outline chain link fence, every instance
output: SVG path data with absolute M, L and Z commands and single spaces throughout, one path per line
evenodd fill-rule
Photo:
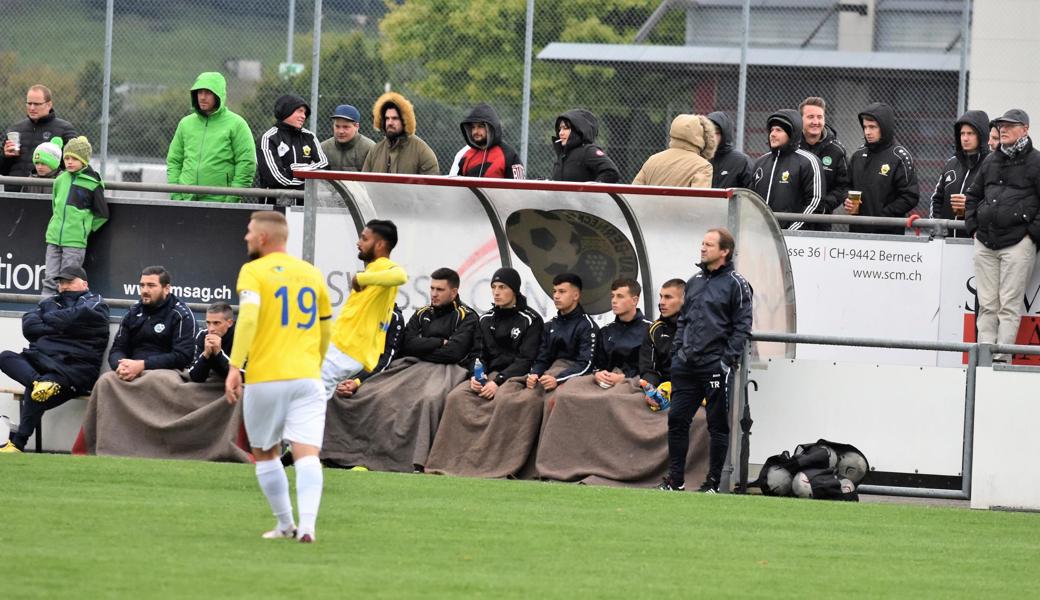
M 527 0 L 323 0 L 317 130 L 321 140 L 331 136 L 331 110 L 339 103 L 355 104 L 362 113 L 361 133 L 380 139 L 369 118 L 375 98 L 389 88 L 402 93 L 416 104 L 418 134 L 434 148 L 444 174 L 464 142 L 458 123 L 477 102 L 487 102 L 500 113 L 506 142 L 527 155 L 529 177 L 549 178 L 555 156 L 550 142 L 556 117 L 569 108 L 585 107 L 599 117 L 599 142 L 619 165 L 624 180 L 631 180 L 647 157 L 667 146 L 669 124 L 677 113 L 724 111 L 735 117 L 743 104 L 742 146 L 753 157 L 767 150 L 765 118 L 777 108 L 795 108 L 805 96 L 823 96 L 828 102 L 827 120 L 850 153 L 863 142 L 856 114 L 874 100 L 892 104 L 897 115 L 897 138 L 915 155 L 923 206 L 954 143 L 952 123 L 959 114 L 963 0 L 750 1 L 746 93 L 742 97 L 740 81 L 744 18 L 742 0 L 535 0 L 528 147 L 521 149 Z M 284 92 L 310 98 L 315 0 L 210 0 L 113 0 L 113 13 L 109 153 L 113 163 L 161 165 L 178 120 L 191 111 L 189 89 L 199 72 L 219 71 L 228 79 L 228 106 L 245 117 L 256 137 L 274 123 L 273 100 Z M 6 21 L 0 44 L 0 104 L 4 126 L 23 117 L 23 93 L 35 82 L 53 89 L 55 111 L 100 146 L 106 0 L 0 0 Z

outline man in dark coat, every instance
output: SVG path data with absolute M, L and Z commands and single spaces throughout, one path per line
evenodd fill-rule
M 734 124 L 727 114 L 720 111 L 708 113 L 708 118 L 716 125 L 717 148 L 711 162 L 713 169 L 712 188 L 748 188 L 751 184 L 751 178 L 753 171 L 753 160 L 745 153 L 736 149 L 734 145 Z
M 965 212 L 965 193 L 977 176 L 983 161 L 990 153 L 986 138 L 990 127 L 988 115 L 983 111 L 969 110 L 954 123 L 955 154 L 948 159 L 937 182 L 931 200 L 929 218 L 942 219 L 963 219 Z M 952 230 L 949 237 L 965 237 L 964 231 Z
M 552 181 L 616 183 L 620 180 L 620 174 L 616 165 L 595 142 L 598 132 L 598 121 L 592 113 L 584 109 L 572 109 L 559 116 L 555 124 L 556 135 L 552 139 L 557 158 L 553 167 Z
M 229 369 L 229 359 L 232 351 L 235 328 L 234 314 L 230 305 L 224 302 L 216 302 L 208 307 L 206 315 L 206 328 L 199 331 L 196 336 L 195 347 L 195 357 L 189 370 L 189 378 L 192 382 L 203 383 L 214 373 L 222 382 L 226 379 Z
M 32 157 L 37 146 L 58 136 L 66 143 L 78 136 L 71 123 L 56 116 L 53 107 L 51 90 L 44 85 L 33 85 L 28 90 L 26 96 L 26 118 L 14 124 L 5 131 L 2 139 L 3 149 L 0 159 L 0 175 L 28 177 L 34 172 Z M 18 192 L 21 188 L 16 186 L 6 186 L 7 191 Z M 16 145 L 10 138 L 12 133 L 16 133 L 19 139 Z
M 762 197 L 773 212 L 779 212 L 811 214 L 822 212 L 823 180 L 818 160 L 811 152 L 799 148 L 802 129 L 801 117 L 796 110 L 783 109 L 773 113 L 767 120 L 769 151 L 755 162 L 751 188 Z M 800 230 L 805 223 L 800 221 L 781 224 L 785 229 Z
M 20 423 L 0 452 L 21 452 L 28 438 L 38 429 L 44 412 L 61 405 L 71 398 L 89 392 L 99 376 L 103 356 L 109 337 L 109 309 L 100 295 L 89 291 L 86 272 L 81 267 L 67 267 L 57 274 L 59 293 L 43 300 L 34 310 L 26 312 L 22 318 L 23 334 L 29 342 L 29 347 L 19 353 L 7 351 L 0 353 L 0 370 L 24 386 L 25 392 L 22 403 Z
M 826 101 L 820 97 L 807 97 L 800 103 L 799 109 L 802 120 L 802 138 L 799 147 L 812 153 L 819 159 L 824 181 L 824 194 L 821 205 L 823 213 L 829 214 L 842 205 L 847 195 L 848 187 L 848 168 L 847 151 L 838 140 L 836 131 L 826 123 Z M 801 229 L 831 231 L 831 225 L 819 223 L 807 224 Z

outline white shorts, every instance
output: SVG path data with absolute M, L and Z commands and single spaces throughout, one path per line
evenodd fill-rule
M 326 399 L 323 395 L 320 381 L 316 379 L 296 379 L 247 384 L 244 388 L 243 417 L 250 446 L 267 450 L 276 446 L 284 439 L 321 448 L 323 442 L 326 408 Z
M 321 367 L 321 383 L 324 389 L 326 399 L 331 398 L 337 385 L 343 380 L 353 377 L 363 371 L 364 367 L 360 362 L 339 350 L 334 344 L 330 344 Z

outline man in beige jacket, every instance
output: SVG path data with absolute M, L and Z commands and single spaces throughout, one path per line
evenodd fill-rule
M 634 185 L 645 185 L 679 187 L 711 188 L 713 171 L 710 161 L 714 155 L 717 143 L 714 124 L 704 115 L 680 114 L 673 120 L 670 130 L 669 148 L 649 157 L 633 181 Z

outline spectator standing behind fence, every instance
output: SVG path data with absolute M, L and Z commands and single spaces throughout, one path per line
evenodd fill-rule
M 735 187 L 748 188 L 751 182 L 753 160 L 746 154 L 734 148 L 734 123 L 726 113 L 719 111 L 707 114 L 708 118 L 715 125 L 716 145 L 716 150 L 711 162 L 713 168 L 711 188 L 731 188 Z
M 384 138 L 373 147 L 365 161 L 362 170 L 366 172 L 402 174 L 440 175 L 439 166 L 436 155 L 426 142 L 416 135 L 417 125 L 413 104 L 403 96 L 394 92 L 387 92 L 377 99 L 373 107 L 373 126 L 384 133 Z
M 0 370 L 24 386 L 25 390 L 18 427 L 4 446 L 0 446 L 0 452 L 21 453 L 30 436 L 37 430 L 44 412 L 65 403 L 68 399 L 89 392 L 99 375 L 104 352 L 108 342 L 109 309 L 99 294 L 89 291 L 86 272 L 80 267 L 68 267 L 57 275 L 60 293 L 45 299 L 33 310 L 28 311 L 22 315 L 22 331 L 30 346 L 19 353 L 5 351 L 0 354 Z
M 836 131 L 826 123 L 826 101 L 819 97 L 807 97 L 798 105 L 802 121 L 802 138 L 798 147 L 814 154 L 819 160 L 824 181 L 824 194 L 821 205 L 821 213 L 829 214 L 842 205 L 847 195 L 849 181 L 847 154 L 845 148 L 837 139 Z M 801 229 L 806 230 L 814 230 L 831 231 L 831 224 L 814 223 L 807 223 Z
M 669 133 L 669 148 L 648 158 L 632 183 L 638 185 L 668 186 L 677 187 L 708 188 L 712 185 L 713 169 L 710 161 L 715 154 L 717 146 L 716 127 L 706 116 L 681 113 L 672 120 Z
M 929 218 L 940 219 L 963 219 L 965 214 L 965 193 L 976 177 L 983 161 L 990 152 L 988 144 L 983 141 L 988 132 L 989 126 L 989 116 L 983 111 L 969 110 L 954 123 L 955 155 L 949 158 L 944 166 L 931 198 Z M 965 237 L 965 232 L 960 230 L 951 230 L 948 235 L 952 237 Z
M 50 89 L 43 85 L 36 84 L 30 87 L 26 95 L 26 118 L 14 124 L 4 132 L 2 157 L 0 159 L 0 175 L 27 177 L 33 172 L 32 156 L 31 152 L 40 144 L 49 141 L 54 137 L 59 137 L 66 143 L 77 136 L 72 124 L 65 120 L 57 117 L 53 109 L 52 94 Z M 20 192 L 20 186 L 6 186 L 7 191 Z
M 361 171 L 369 152 L 375 145 L 374 141 L 360 133 L 360 112 L 353 105 L 343 104 L 337 106 L 332 116 L 333 136 L 323 141 L 320 146 L 329 160 L 328 169 L 338 171 Z
M 481 102 L 461 122 L 460 127 L 468 149 L 463 154 L 458 162 L 458 175 L 468 177 L 503 178 L 525 180 L 525 170 L 520 158 L 512 148 L 503 142 L 502 126 L 498 115 L 490 105 Z
M 37 146 L 33 153 L 32 158 L 34 170 L 30 175 L 31 178 L 40 179 L 54 179 L 59 175 L 63 160 L 63 150 L 64 142 L 58 137 L 54 137 L 51 141 L 43 143 Z M 22 188 L 22 193 L 52 194 L 53 186 L 47 186 L 33 184 Z
M 853 153 L 849 166 L 850 190 L 861 191 L 861 202 L 857 204 L 847 197 L 844 203 L 845 210 L 851 214 L 886 217 L 906 217 L 918 204 L 919 194 L 916 170 L 910 152 L 895 140 L 895 116 L 892 108 L 885 103 L 873 103 L 865 108 L 858 116 L 863 129 L 865 144 Z M 904 227 L 893 227 L 858 225 L 850 225 L 850 232 L 903 235 Z
M 987 144 L 991 153 L 996 151 L 1000 144 L 1000 139 L 999 132 L 995 124 L 992 121 L 990 124 L 989 136 Z
M 812 214 L 822 212 L 823 180 L 819 163 L 814 153 L 798 148 L 801 140 L 802 124 L 798 111 L 790 109 L 782 109 L 770 115 L 767 121 L 769 152 L 761 156 L 754 165 L 751 189 L 761 196 L 773 212 Z M 785 223 L 786 229 L 800 230 L 805 222 Z
M 555 124 L 556 135 L 552 138 L 553 148 L 557 156 L 553 169 L 552 181 L 616 183 L 620 180 L 620 174 L 616 165 L 606 154 L 603 149 L 594 143 L 598 134 L 598 121 L 592 113 L 584 109 L 572 109 L 557 117 Z
M 45 279 L 42 284 L 44 297 L 57 293 L 56 275 L 68 267 L 82 267 L 89 235 L 96 231 L 109 219 L 109 209 L 103 193 L 104 187 L 101 178 L 89 165 L 92 148 L 86 137 L 80 136 L 68 142 L 64 149 L 64 159 L 65 170 L 56 177 L 52 191 L 52 214 L 45 233 L 46 240 Z
M 305 186 L 303 180 L 296 178 L 293 171 L 314 171 L 326 168 L 329 162 L 314 133 L 303 127 L 311 112 L 309 105 L 301 97 L 293 95 L 283 95 L 276 100 L 274 114 L 278 122 L 263 134 L 256 148 L 257 158 L 256 186 L 271 189 L 291 189 L 302 190 Z M 290 198 L 280 204 L 289 205 L 295 204 Z
M 256 170 L 256 150 L 251 130 L 245 120 L 226 106 L 227 95 L 226 80 L 219 72 L 204 72 L 198 76 L 190 91 L 193 112 L 180 120 L 167 153 L 167 179 L 169 184 L 247 188 L 252 184 Z M 175 200 L 238 202 L 240 197 L 228 195 L 173 193 L 170 197 Z
M 966 222 L 968 234 L 974 237 L 974 267 L 978 301 L 977 323 L 978 343 L 1014 344 L 1018 333 L 1025 288 L 1032 275 L 1040 232 L 1040 154 L 1034 148 L 1028 135 L 1029 117 L 1024 110 L 1012 109 L 993 121 L 1000 133 L 1000 147 L 982 163 L 978 174 L 966 194 Z M 1010 356 L 1006 354 L 994 354 L 993 361 L 1009 362 Z

